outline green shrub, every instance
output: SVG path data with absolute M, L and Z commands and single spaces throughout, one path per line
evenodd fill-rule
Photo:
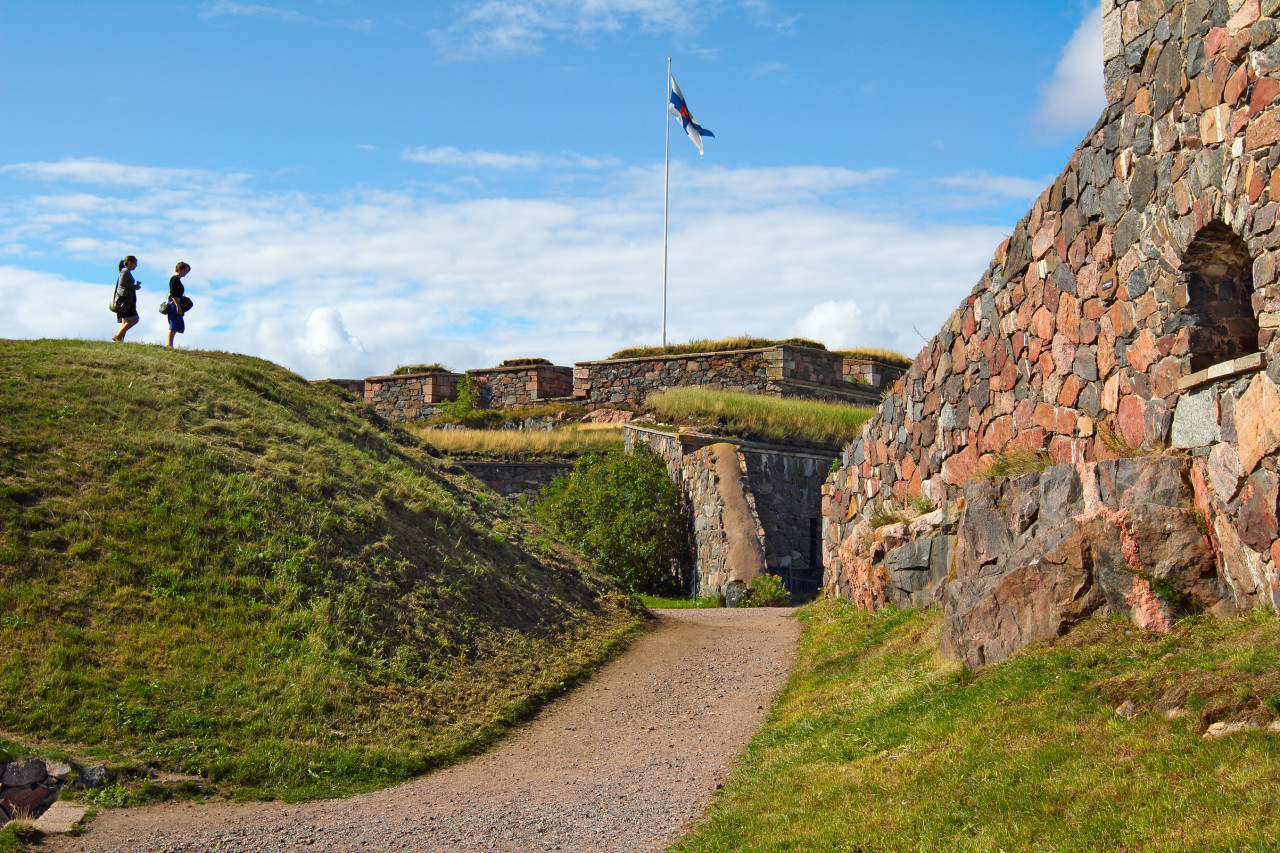
M 597 568 L 618 579 L 634 593 L 657 595 L 675 593 L 683 587 L 682 569 L 687 553 L 686 526 L 679 489 L 668 478 L 663 461 L 645 447 L 630 456 L 618 449 L 582 457 L 570 476 L 557 478 L 544 489 L 534 511 L 536 518 L 592 561 Z
M 454 400 L 441 403 L 440 407 L 447 415 L 464 420 L 475 413 L 476 391 L 476 382 L 470 374 L 464 374 L 458 382 Z
M 760 607 L 767 607 L 784 606 L 790 603 L 790 593 L 785 587 L 781 577 L 767 573 L 756 576 L 749 581 L 747 592 L 737 606 Z

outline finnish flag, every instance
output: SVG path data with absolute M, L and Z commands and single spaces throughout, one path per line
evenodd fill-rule
M 689 110 L 679 87 L 673 77 L 670 77 L 670 96 L 669 111 L 679 118 L 685 131 L 698 149 L 701 157 L 704 153 L 702 136 L 714 137 L 714 133 L 700 126 L 693 118 Z

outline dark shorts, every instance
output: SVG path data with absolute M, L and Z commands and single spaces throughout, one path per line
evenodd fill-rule
M 135 309 L 133 312 L 127 313 L 116 312 L 117 319 L 120 323 L 131 321 L 136 322 L 140 319 Z
M 184 317 L 178 312 L 171 300 L 167 314 L 169 331 L 179 333 L 185 333 L 185 328 Z

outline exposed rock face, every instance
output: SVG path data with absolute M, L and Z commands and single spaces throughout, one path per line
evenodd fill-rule
M 1081 619 L 1103 611 L 1127 614 L 1140 628 L 1169 631 L 1177 611 L 1206 610 L 1222 615 L 1236 612 L 1233 593 L 1220 578 L 1203 518 L 1191 506 L 1190 461 L 1168 457 L 1148 457 L 1053 467 L 1024 477 L 981 480 L 966 489 L 953 563 L 955 576 L 943 589 L 943 652 L 973 666 L 999 661 L 1029 643 L 1062 635 Z

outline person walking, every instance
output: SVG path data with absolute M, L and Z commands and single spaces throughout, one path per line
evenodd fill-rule
M 175 333 L 185 333 L 184 313 L 192 306 L 191 300 L 185 296 L 184 286 L 182 280 L 185 275 L 190 272 L 191 267 L 184 262 L 179 262 L 175 267 L 175 274 L 169 279 L 169 301 L 167 313 L 169 329 L 167 341 L 167 346 L 173 348 Z
M 118 263 L 119 274 L 112 301 L 117 318 L 121 325 L 116 334 L 112 336 L 112 341 L 123 342 L 126 332 L 139 322 L 136 300 L 137 291 L 142 285 L 133 278 L 132 271 L 138 266 L 136 257 L 129 255 Z

